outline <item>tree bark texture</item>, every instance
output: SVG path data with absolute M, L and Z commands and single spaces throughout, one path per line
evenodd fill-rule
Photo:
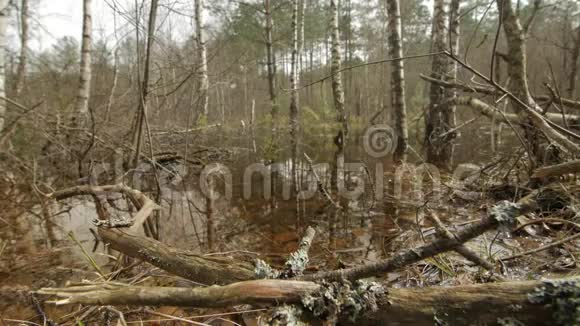
M 450 119 L 453 115 L 448 111 L 453 108 L 444 104 L 447 98 L 450 94 L 443 87 L 432 83 L 430 87 L 429 95 L 430 101 L 427 113 L 425 117 L 425 136 L 424 143 L 426 147 L 426 155 L 427 161 L 441 167 L 449 167 L 451 153 L 450 148 L 449 140 L 442 136 L 451 128 L 452 121 Z M 431 47 L 431 52 L 441 52 L 449 49 L 448 44 L 452 44 L 451 37 L 451 33 L 448 34 L 446 13 L 445 12 L 445 0 L 434 0 L 433 22 L 432 26 Z M 432 57 L 431 68 L 431 77 L 437 79 L 450 79 L 447 75 L 450 64 L 448 58 L 444 55 L 436 55 Z
M 82 33 L 81 56 L 79 86 L 77 96 L 76 106 L 73 118 L 73 125 L 85 127 L 88 119 L 88 110 L 91 82 L 91 57 L 92 35 L 92 0 L 83 0 L 83 26 Z
M 299 115 L 299 93 L 298 89 L 299 81 L 299 57 L 298 22 L 299 0 L 292 0 L 292 18 L 291 22 L 292 40 L 291 68 L 290 79 L 291 94 L 290 95 L 290 110 L 289 114 L 290 124 L 290 129 L 292 160 L 292 181 L 294 192 L 298 190 L 297 162 L 299 141 L 300 126 Z
M 276 65 L 274 51 L 273 37 L 272 33 L 273 29 L 273 23 L 271 5 L 271 0 L 264 0 L 264 14 L 266 23 L 265 26 L 265 39 L 267 59 L 268 86 L 271 108 L 272 129 L 274 133 L 276 129 L 277 110 L 278 111 L 277 103 L 276 80 Z
M 29 13 L 29 0 L 21 0 L 20 17 L 20 24 L 21 28 L 20 43 L 21 48 L 20 49 L 19 61 L 17 69 L 15 85 L 15 96 L 17 99 L 21 92 L 25 82 L 28 59 L 28 51 L 29 29 L 28 19 Z
M 149 16 L 145 61 L 143 69 L 143 77 L 141 87 L 141 93 L 134 126 L 133 127 L 133 138 L 132 142 L 134 147 L 135 153 L 132 164 L 133 169 L 137 166 L 141 151 L 143 129 L 147 113 L 147 109 L 149 90 L 149 84 L 150 66 L 152 59 L 152 49 L 154 40 L 157 12 L 158 4 L 158 0 L 152 0 Z
M 408 143 L 407 114 L 406 110 L 405 91 L 404 60 L 395 60 L 391 62 L 391 103 L 393 112 L 397 142 L 394 154 L 395 161 L 404 161 Z M 402 28 L 400 6 L 399 0 L 387 0 L 387 10 L 388 22 L 387 33 L 388 53 L 391 58 L 403 58 L 402 32 Z
M 10 0 L 0 0 L 0 96 L 5 98 L 6 72 L 5 68 L 6 64 L 6 55 L 8 43 L 7 31 L 9 23 L 9 10 Z M 6 117 L 6 102 L 7 101 L 0 99 L 0 132 L 2 132 L 4 128 Z
M 197 50 L 198 78 L 197 91 L 199 99 L 199 114 L 207 119 L 208 114 L 209 92 L 209 85 L 207 61 L 207 55 L 203 27 L 204 29 L 203 8 L 203 0 L 194 0 L 195 8 L 195 13 L 194 18 L 195 22 L 196 34 L 195 38 Z
M 574 322 L 576 311 L 563 309 L 568 304 L 573 306 L 577 294 L 580 289 L 578 276 L 557 280 L 539 280 L 492 283 L 442 287 L 410 288 L 388 288 L 387 292 L 374 296 L 375 306 L 371 308 L 367 306 L 354 318 L 349 312 L 338 315 L 338 324 L 372 325 L 473 325 L 475 321 L 479 325 L 565 325 L 569 322 Z M 40 290 L 39 294 L 54 295 L 61 298 L 56 304 L 116 305 L 210 307 L 214 308 L 245 304 L 277 306 L 281 304 L 302 304 L 302 300 L 325 290 L 318 284 L 313 282 L 278 280 L 257 280 L 236 283 L 224 286 L 216 286 L 200 288 L 140 287 L 106 283 L 101 285 L 83 285 L 66 288 L 45 288 Z M 324 316 L 314 317 L 310 312 L 303 315 L 305 323 L 313 323 L 324 321 Z M 331 300 L 332 293 L 324 292 L 330 306 L 335 303 Z M 375 284 L 386 289 L 387 284 Z
M 332 168 L 332 178 L 331 176 L 332 187 L 337 187 L 339 180 L 344 180 L 344 173 L 343 169 L 345 157 L 345 145 L 348 135 L 348 124 L 345 106 L 345 98 L 341 71 L 340 35 L 339 32 L 339 15 L 338 4 L 336 0 L 330 0 L 331 20 L 331 64 L 332 88 L 334 103 L 336 114 L 336 121 L 338 125 L 338 132 L 334 139 L 336 150 Z

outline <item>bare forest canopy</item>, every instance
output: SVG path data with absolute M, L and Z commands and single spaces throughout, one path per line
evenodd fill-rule
M 580 225 L 580 87 L 577 83 L 580 51 L 580 3 L 574 0 L 246 0 L 78 0 L 79 25 L 74 34 L 46 43 L 47 35 L 61 35 L 64 25 L 43 25 L 44 13 L 54 2 L 46 0 L 0 0 L 0 324 L 90 325 L 148 323 L 156 325 L 331 325 L 338 324 L 433 325 L 580 325 L 580 282 L 578 270 Z

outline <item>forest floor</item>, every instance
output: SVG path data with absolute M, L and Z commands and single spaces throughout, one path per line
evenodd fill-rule
M 437 215 L 452 234 L 480 220 L 491 206 L 501 200 L 516 201 L 531 192 L 527 186 L 514 180 L 507 182 L 498 176 L 519 172 L 508 158 L 488 169 L 486 175 L 463 185 L 460 194 L 454 187 L 445 187 L 436 204 L 428 204 L 429 196 L 421 203 L 387 199 L 377 202 L 367 188 L 362 197 L 350 203 L 348 211 L 343 214 L 333 214 L 327 199 L 320 194 L 307 201 L 289 200 L 270 201 L 257 198 L 244 199 L 239 192 L 242 182 L 234 182 L 234 197 L 216 201 L 215 230 L 216 238 L 210 251 L 205 231 L 207 224 L 203 212 L 204 197 L 189 188 L 185 193 L 170 176 L 161 174 L 164 183 L 159 226 L 160 242 L 209 257 L 220 256 L 251 263 L 259 257 L 275 268 L 282 268 L 289 254 L 296 250 L 306 227 L 313 226 L 317 232 L 309 252 L 310 262 L 304 274 L 358 266 L 386 259 L 405 249 L 417 247 L 434 241 L 439 235 L 428 215 Z M 33 194 L 21 192 L 19 186 L 14 184 L 2 190 L 4 194 L 0 199 L 0 299 L 0 321 L 5 324 L 75 324 L 127 324 L 176 325 L 181 324 L 226 325 L 237 324 L 254 325 L 263 309 L 246 305 L 234 306 L 229 309 L 202 309 L 169 307 L 55 306 L 44 301 L 45 297 L 29 294 L 41 288 L 63 286 L 68 282 L 108 280 L 143 286 L 190 286 L 199 285 L 142 262 L 105 249 L 91 223 L 98 218 L 94 204 L 83 198 L 39 205 Z M 489 231 L 465 245 L 494 267 L 491 271 L 473 263 L 455 252 L 445 252 L 396 271 L 376 276 L 394 288 L 461 285 L 511 280 L 530 280 L 578 275 L 579 242 L 574 240 L 534 253 L 525 253 L 577 233 L 580 227 L 578 211 L 580 182 L 573 177 L 557 181 L 565 193 L 545 199 L 538 211 L 518 217 L 519 227 L 514 230 Z M 237 154 L 233 154 L 227 162 L 244 162 L 253 154 Z M 441 180 L 448 181 L 453 176 L 444 174 Z M 411 188 L 408 179 L 402 188 Z M 393 177 L 392 172 L 385 171 L 384 176 Z

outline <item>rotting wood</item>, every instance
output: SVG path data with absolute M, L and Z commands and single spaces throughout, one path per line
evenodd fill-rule
M 566 174 L 571 174 L 580 173 L 580 160 L 571 161 L 555 165 L 547 166 L 540 168 L 536 169 L 532 177 L 537 178 L 545 178 L 565 175 Z
M 189 251 L 173 248 L 153 239 L 129 234 L 117 229 L 111 229 L 99 228 L 99 234 L 102 238 L 104 242 L 109 244 L 111 248 L 134 258 L 140 259 L 171 273 L 193 281 L 209 285 L 214 284 L 227 284 L 239 281 L 254 279 L 253 267 L 250 264 L 223 257 L 215 257 L 198 255 Z
M 535 192 L 519 200 L 518 203 L 512 203 L 505 201 L 491 208 L 487 216 L 483 218 L 480 222 L 472 224 L 455 234 L 455 237 L 451 239 L 443 238 L 423 246 L 406 250 L 396 255 L 389 259 L 379 261 L 374 263 L 351 268 L 306 275 L 299 279 L 306 280 L 339 280 L 343 279 L 352 280 L 375 276 L 396 270 L 406 266 L 447 251 L 452 250 L 458 246 L 488 231 L 496 228 L 501 225 L 507 226 L 513 225 L 516 216 L 532 210 L 536 207 L 536 203 L 534 199 Z
M 580 280 L 577 276 L 559 280 L 539 280 L 480 284 L 445 287 L 407 288 L 391 288 L 373 298 L 375 309 L 366 309 L 357 316 L 349 315 L 350 309 L 344 309 L 338 320 L 339 324 L 374 325 L 378 324 L 391 325 L 433 325 L 434 320 L 449 325 L 471 325 L 475 319 L 482 324 L 495 324 L 507 319 L 528 325 L 563 325 L 579 317 L 576 300 L 579 290 Z M 69 288 L 43 288 L 37 293 L 59 297 L 57 304 L 115 305 L 162 305 L 198 307 L 225 307 L 242 304 L 257 304 L 278 305 L 283 303 L 292 304 L 308 304 L 311 296 L 325 289 L 321 285 L 313 282 L 278 280 L 260 280 L 242 282 L 228 285 L 199 288 L 140 287 L 105 284 L 99 285 L 74 286 Z M 386 288 L 387 284 L 373 283 Z

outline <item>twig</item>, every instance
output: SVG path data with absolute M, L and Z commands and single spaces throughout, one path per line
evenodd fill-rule
M 333 74 L 328 75 L 320 79 L 303 86 L 296 89 L 301 90 L 312 86 L 325 81 L 331 78 L 335 75 L 343 72 L 362 67 L 372 65 L 380 64 L 395 61 L 413 59 L 428 57 L 440 55 L 445 54 L 445 52 L 436 52 L 434 53 L 423 54 L 406 56 L 399 58 L 390 58 L 369 62 L 347 67 L 341 69 L 337 71 Z
M 340 210 L 342 208 L 339 204 L 334 201 L 319 177 L 314 168 L 313 165 L 311 158 L 305 153 L 303 153 L 303 154 L 309 165 L 309 167 L 315 178 L 317 182 L 317 188 L 334 207 Z
M 494 265 L 487 261 L 482 258 L 473 251 L 463 244 L 457 246 L 454 250 L 465 258 L 474 263 L 488 270 L 494 270 Z M 445 226 L 435 213 L 427 211 L 426 217 L 431 220 L 434 224 L 436 228 L 442 236 L 448 239 L 452 239 L 456 236 L 445 227 Z
M 535 208 L 536 204 L 534 197 L 537 193 L 533 193 L 521 199 L 518 203 L 502 202 L 491 208 L 487 216 L 478 223 L 470 225 L 457 233 L 452 239 L 439 239 L 429 244 L 416 248 L 406 250 L 389 259 L 380 261 L 374 263 L 348 269 L 318 273 L 304 276 L 299 279 L 305 280 L 318 280 L 322 279 L 333 280 L 339 280 L 343 279 L 354 280 L 374 276 L 393 271 L 406 266 L 447 251 L 452 250 L 458 246 L 486 232 L 495 228 L 501 224 L 514 224 L 515 218 L 521 214 L 529 211 Z
M 539 252 L 544 251 L 549 249 L 560 245 L 574 240 L 578 238 L 580 238 L 580 233 L 578 233 L 574 235 L 554 242 L 544 246 L 531 250 L 527 251 L 514 255 L 505 258 L 501 258 L 502 261 L 506 261 L 511 260 Z
M 552 222 L 559 223 L 569 224 L 575 227 L 580 230 L 580 224 L 569 221 L 564 219 L 556 218 L 545 218 L 543 219 L 538 219 L 529 221 L 519 226 L 514 230 L 511 232 L 516 232 L 530 225 L 544 223 L 548 223 Z

